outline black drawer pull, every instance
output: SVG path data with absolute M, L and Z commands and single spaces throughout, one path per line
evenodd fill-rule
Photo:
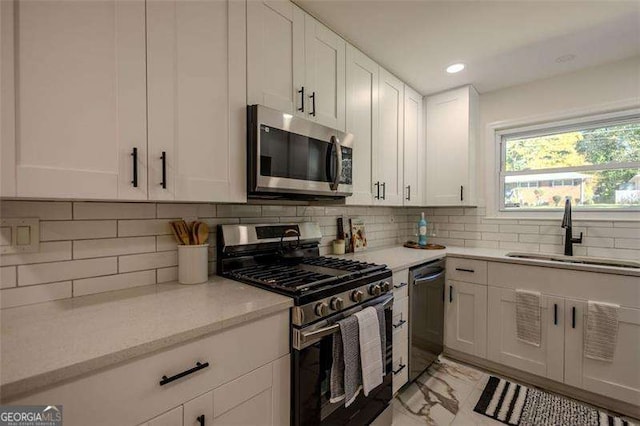
M 312 101 L 312 110 L 309 114 L 315 117 L 316 115 L 316 93 L 314 92 L 313 91 L 311 96 L 310 94 L 310 97 Z
M 554 325 L 558 325 L 558 305 L 556 304 L 554 304 Z
M 572 328 L 576 329 L 576 307 L 572 307 Z
M 164 151 L 163 150 L 160 158 L 162 162 L 162 178 L 161 185 L 163 189 L 166 189 L 167 185 L 166 184 L 166 152 Z
M 131 182 L 134 188 L 138 188 L 138 164 L 137 166 L 138 158 L 138 152 L 136 147 L 134 147 L 132 151 L 131 155 L 133 158 L 133 171 L 132 180 Z
M 399 285 L 395 285 L 394 283 L 394 289 L 398 289 L 404 287 L 408 285 L 408 283 L 402 283 Z
M 382 199 L 385 200 L 386 200 L 386 182 L 384 182 L 381 184 L 383 192 L 382 193 Z
M 449 302 L 452 303 L 453 299 L 453 287 L 451 284 L 449 287 Z
M 204 363 L 196 362 L 196 366 L 170 377 L 165 376 L 167 375 L 162 376 L 162 380 L 158 383 L 162 386 L 184 377 L 191 374 L 208 367 L 210 363 L 206 362 Z
M 407 188 L 407 196 L 406 200 L 409 201 L 411 200 L 411 185 L 408 185 Z
M 197 417 L 197 421 L 198 421 L 200 426 L 205 426 L 205 416 L 204 414 Z
M 375 183 L 376 189 L 377 187 L 375 199 L 380 199 L 380 183 L 379 181 Z
M 406 366 L 406 364 L 400 364 L 399 368 L 397 370 L 393 370 L 393 374 L 396 375 L 400 373 Z
M 461 268 L 455 268 L 456 271 L 472 273 L 475 273 L 475 270 L 471 269 Z
M 398 328 L 404 325 L 407 321 L 405 320 L 400 320 L 397 324 L 393 324 L 391 325 L 395 328 Z
M 464 188 L 462 184 L 460 187 L 460 201 L 463 201 L 464 199 Z
M 305 97 L 304 92 L 304 86 L 302 86 L 298 93 L 301 94 L 301 105 L 298 109 L 298 111 L 303 112 L 304 112 Z

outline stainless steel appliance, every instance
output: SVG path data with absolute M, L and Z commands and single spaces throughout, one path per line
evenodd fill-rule
M 294 301 L 291 318 L 292 370 L 292 425 L 346 425 L 359 426 L 369 424 L 388 407 L 392 397 L 392 311 L 393 307 L 392 274 L 386 266 L 331 257 L 319 257 L 320 228 L 314 223 L 296 224 L 242 225 L 219 225 L 217 235 L 217 267 L 220 275 L 292 297 Z M 333 361 L 332 352 L 333 338 L 339 338 L 339 320 L 369 306 L 383 304 L 385 311 L 386 346 L 385 375 L 382 383 L 366 397 L 362 392 L 348 408 L 343 403 L 330 403 L 330 372 Z
M 443 351 L 444 321 L 445 260 L 441 259 L 412 268 L 409 272 L 410 330 L 409 380 L 414 381 Z
M 247 160 L 248 183 L 248 195 L 252 198 L 291 198 L 306 199 L 329 198 L 343 198 L 352 194 L 352 154 L 353 136 L 337 130 L 260 105 L 248 106 L 247 122 L 248 126 L 247 138 L 248 142 Z

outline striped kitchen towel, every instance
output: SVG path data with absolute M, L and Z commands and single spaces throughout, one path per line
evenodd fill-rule
M 521 341 L 539 347 L 541 342 L 541 319 L 540 302 L 541 296 L 539 292 L 535 292 L 523 290 L 516 290 L 516 320 L 517 338 Z

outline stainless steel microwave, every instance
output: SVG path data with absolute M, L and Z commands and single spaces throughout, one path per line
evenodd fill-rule
M 353 135 L 337 130 L 260 105 L 248 106 L 247 122 L 248 126 L 248 168 L 248 195 L 253 198 L 290 198 L 295 199 L 342 198 L 352 194 L 353 160 Z

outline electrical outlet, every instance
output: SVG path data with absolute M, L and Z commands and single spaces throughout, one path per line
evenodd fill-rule
M 1 235 L 0 253 L 4 254 L 19 253 L 27 253 L 38 252 L 40 247 L 39 234 L 39 218 L 4 218 L 0 220 L 0 237 Z

